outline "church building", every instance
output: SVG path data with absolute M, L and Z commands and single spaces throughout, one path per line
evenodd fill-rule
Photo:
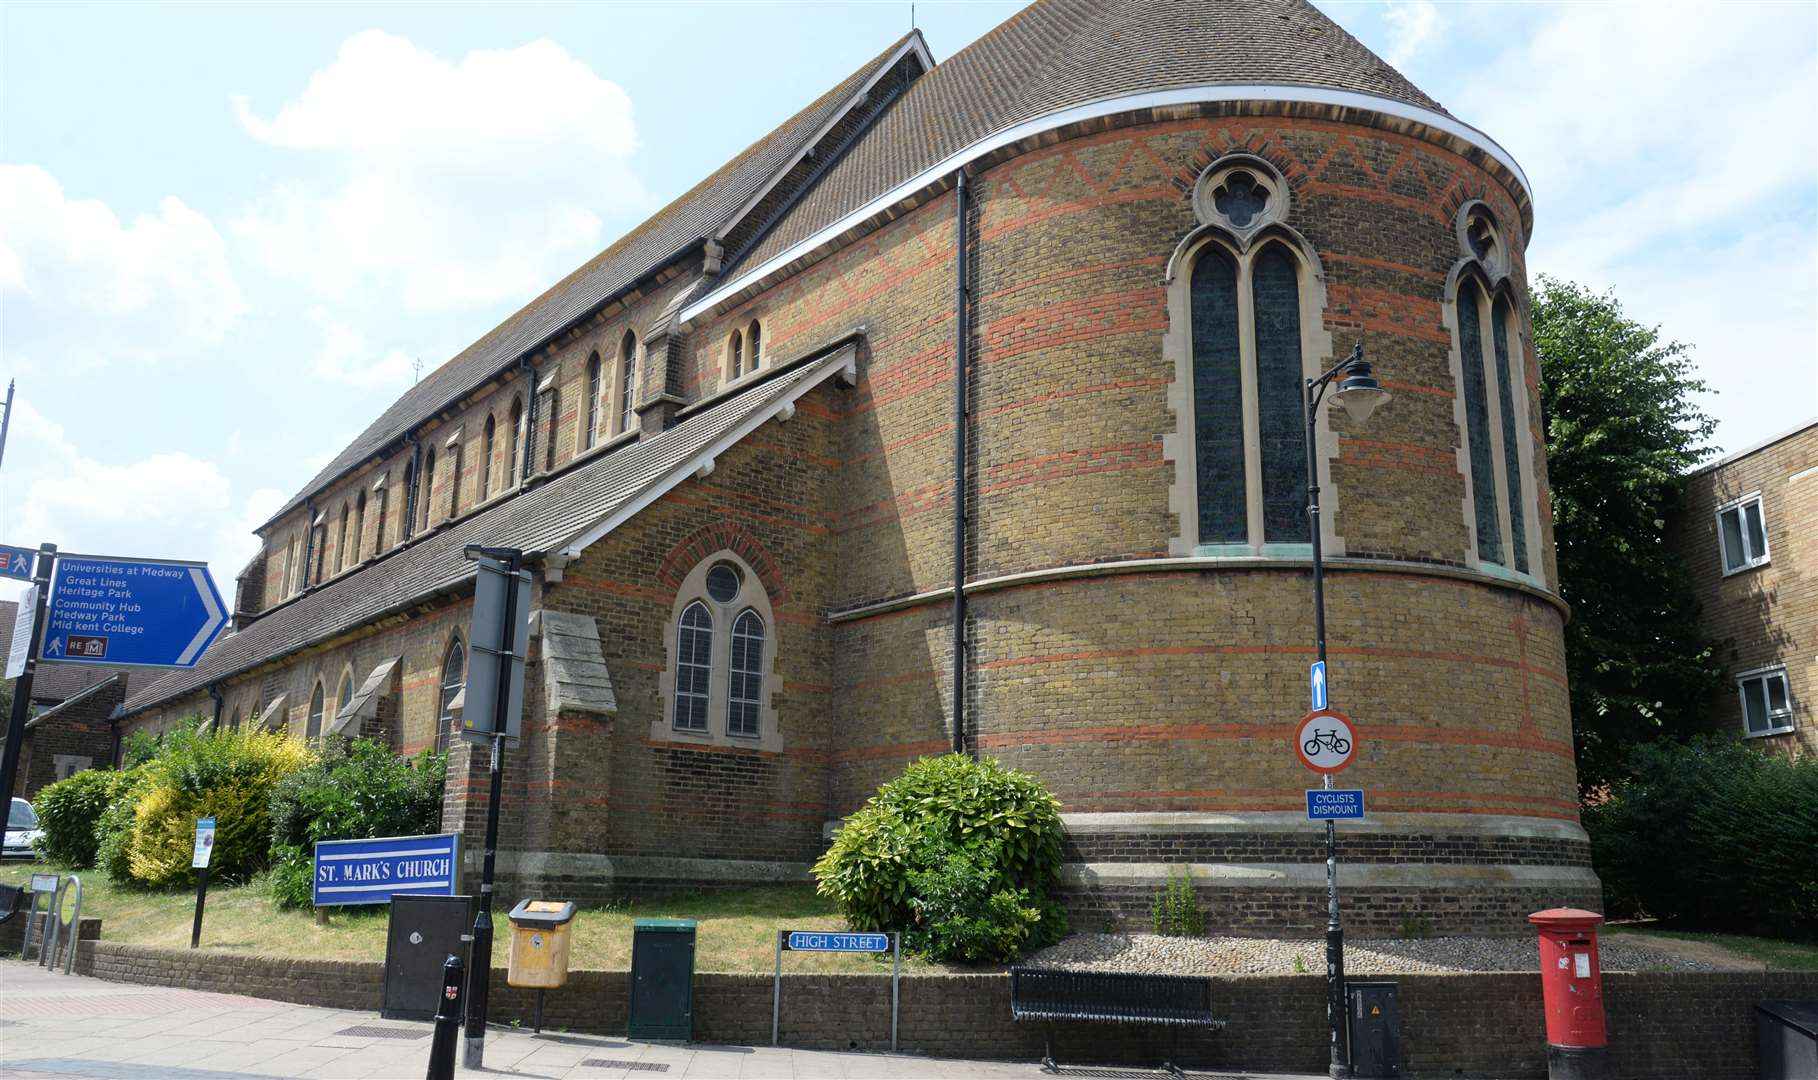
M 1214 931 L 1311 932 L 1324 926 L 1324 828 L 1306 819 L 1305 790 L 1320 785 L 1292 746 L 1314 652 L 1308 457 L 1321 493 L 1331 704 L 1353 718 L 1359 748 L 1341 786 L 1367 790 L 1368 819 L 1339 828 L 1344 920 L 1355 932 L 1524 930 L 1527 911 L 1602 904 L 1579 817 L 1527 270 L 1533 196 L 1520 166 L 1494 139 L 1448 112 L 1304 0 L 1039 0 L 943 63 L 913 31 L 408 390 L 257 531 L 263 548 L 239 576 L 234 627 L 191 669 L 131 690 L 124 725 L 157 730 L 185 716 L 450 751 L 443 828 L 461 832 L 476 882 L 489 755 L 460 739 L 476 569 L 468 545 L 518 547 L 534 580 L 522 741 L 505 754 L 500 890 L 581 899 L 804 880 L 838 822 L 914 758 L 956 749 L 1038 774 L 1062 801 L 1068 835 L 1064 895 L 1080 926 L 1140 925 L 1172 867 L 1190 871 Z M 1308 439 L 1304 387 L 1360 346 L 1392 399 L 1364 421 L 1322 406 Z

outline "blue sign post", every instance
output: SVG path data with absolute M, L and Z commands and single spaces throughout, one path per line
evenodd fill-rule
M 1314 712 L 1328 708 L 1326 677 L 1326 664 L 1324 660 L 1313 662 L 1310 668 L 1310 686 L 1311 708 Z
M 31 581 L 35 554 L 34 550 L 0 545 L 0 578 L 11 578 L 23 581 Z
M 99 558 L 75 555 L 57 557 L 40 659 L 62 662 L 191 668 L 228 622 L 226 608 L 204 564 L 134 559 Z
M 892 937 L 885 933 L 845 933 L 792 931 L 787 934 L 785 948 L 791 951 L 839 952 L 852 953 L 882 953 L 890 950 Z
M 458 834 L 451 834 L 317 842 L 315 850 L 312 900 L 317 907 L 389 903 L 395 894 L 455 896 L 460 867 Z
M 1312 820 L 1362 820 L 1365 815 L 1364 791 L 1360 790 L 1328 789 L 1312 789 L 1306 791 L 1308 818 Z

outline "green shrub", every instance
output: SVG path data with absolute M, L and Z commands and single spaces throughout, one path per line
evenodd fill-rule
M 124 861 L 131 878 L 141 884 L 158 887 L 194 881 L 190 863 L 196 818 L 215 817 L 217 825 L 210 875 L 224 881 L 244 881 L 267 867 L 270 847 L 269 806 L 271 789 L 283 776 L 307 764 L 313 754 L 302 740 L 272 733 L 249 731 L 197 731 L 194 725 L 184 725 L 164 735 L 157 755 L 142 765 L 142 776 L 134 786 L 130 839 L 125 842 Z M 109 873 L 118 868 L 116 851 Z
M 40 834 L 33 846 L 41 858 L 71 869 L 83 869 L 94 866 L 98 844 L 97 823 L 121 787 L 122 774 L 103 769 L 86 769 L 42 789 L 34 801 L 34 807 L 39 819 Z
M 113 797 L 97 819 L 95 830 L 97 847 L 94 865 L 114 883 L 122 885 L 134 884 L 131 874 L 130 857 L 136 806 L 145 778 L 145 769 L 141 766 L 120 774 Z
M 1170 868 L 1167 882 L 1157 893 L 1152 902 L 1152 930 L 1159 935 L 1196 937 L 1204 935 L 1205 921 L 1190 875 L 1184 867 Z
M 316 762 L 285 777 L 271 790 L 269 812 L 273 867 L 271 892 L 280 907 L 308 907 L 312 901 L 311 879 L 314 845 L 317 840 L 350 839 L 425 834 L 439 829 L 447 756 L 427 750 L 406 761 L 375 741 L 328 740 Z
M 1818 935 L 1818 782 L 1818 757 L 1789 758 L 1734 740 L 1703 738 L 1684 743 L 1662 742 L 1640 745 L 1629 756 L 1632 778 L 1617 783 L 1604 798 L 1584 807 L 1583 821 L 1592 838 L 1594 864 L 1603 880 L 1609 914 L 1647 915 L 1691 926 L 1806 936 Z
M 1066 933 L 1066 915 L 1049 894 L 1059 877 L 1061 853 L 1060 805 L 1035 776 L 1006 769 L 993 760 L 974 762 L 960 754 L 920 759 L 887 784 L 845 823 L 815 867 L 818 892 L 834 900 L 853 929 L 902 931 L 912 947 L 940 960 L 1009 959 L 1057 940 Z

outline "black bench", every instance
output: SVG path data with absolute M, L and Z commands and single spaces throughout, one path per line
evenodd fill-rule
M 1175 1037 L 1181 1028 L 1222 1029 L 1224 1022 L 1215 1018 L 1212 1009 L 1212 980 L 1204 977 L 1081 971 L 1025 967 L 1011 969 L 1011 1004 L 1014 1021 L 1040 1021 L 1045 1023 L 1043 1066 L 1049 1072 L 1059 1071 L 1052 1055 L 1052 1022 L 1061 1021 L 1155 1025 L 1167 1027 Z M 1177 1076 L 1183 1075 L 1171 1060 L 1163 1062 L 1163 1069 Z
M 13 915 L 25 910 L 27 906 L 27 899 L 31 894 L 30 889 L 24 886 L 8 885 L 0 884 L 0 924 L 9 921 Z

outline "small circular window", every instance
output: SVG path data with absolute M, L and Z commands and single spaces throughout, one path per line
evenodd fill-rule
M 738 568 L 730 562 L 719 562 L 712 566 L 707 573 L 706 588 L 710 598 L 719 603 L 730 603 L 737 597 L 742 583 L 742 577 Z

